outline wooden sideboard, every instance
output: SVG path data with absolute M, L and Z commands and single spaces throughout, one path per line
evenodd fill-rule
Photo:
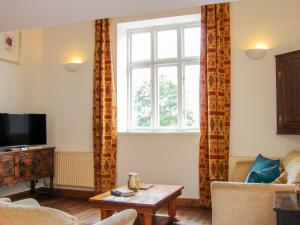
M 299 225 L 300 223 L 300 204 L 297 202 L 296 193 L 282 192 L 276 192 L 275 195 L 274 204 L 273 208 L 276 213 L 277 223 L 277 225 Z
M 33 194 L 35 193 L 35 186 L 36 180 L 44 178 L 50 178 L 50 193 L 54 192 L 53 191 L 54 165 L 54 147 L 45 147 L 45 148 L 29 150 L 21 150 L 4 152 L 0 152 L 0 187 L 5 187 L 12 186 L 18 183 L 31 181 L 31 189 L 30 193 Z

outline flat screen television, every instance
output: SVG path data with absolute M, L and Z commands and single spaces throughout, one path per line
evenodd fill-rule
M 27 145 L 25 146 L 34 145 L 43 145 L 47 144 L 46 125 L 46 114 L 16 114 L 0 113 L 0 147 L 13 146 L 20 146 Z

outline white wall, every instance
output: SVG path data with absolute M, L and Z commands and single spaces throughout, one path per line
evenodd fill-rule
M 11 112 L 15 113 L 32 112 L 41 112 L 41 103 L 40 80 L 41 69 L 40 67 L 41 63 L 42 45 L 42 29 L 33 29 L 22 31 L 21 46 L 20 65 L 18 65 L 0 61 L 0 112 Z M 0 188 L 0 196 L 2 196 L 26 190 L 29 188 L 24 184 L 20 184 L 11 188 Z
M 140 173 L 141 181 L 145 183 L 170 184 L 184 185 L 183 197 L 196 198 L 198 197 L 199 178 L 198 175 L 198 144 L 199 134 L 196 133 L 192 134 L 122 134 L 118 136 L 117 173 L 117 181 L 118 185 L 126 183 L 129 171 L 134 171 Z
M 283 1 L 279 0 L 251 0 L 231 3 L 231 25 L 232 47 L 232 103 L 231 126 L 230 147 L 231 155 L 236 156 L 255 156 L 260 153 L 272 156 L 283 156 L 292 149 L 300 149 L 300 136 L 286 135 L 276 135 L 276 92 L 275 55 L 300 49 L 300 30 L 296 28 L 300 27 L 300 1 L 294 0 L 287 0 Z M 267 53 L 266 57 L 260 60 L 252 60 L 247 57 L 244 50 L 251 47 L 259 42 L 264 42 L 269 45 L 271 49 Z
M 43 102 L 42 106 L 47 114 L 48 121 L 48 144 L 55 147 L 59 151 L 92 151 L 92 96 L 93 71 L 94 37 L 94 29 L 93 22 L 84 22 L 69 25 L 45 28 L 43 30 L 43 54 L 42 77 L 42 88 Z M 75 58 L 79 58 L 83 60 L 82 66 L 78 72 L 73 73 L 66 70 L 64 65 Z
M 27 110 L 27 105 L 31 105 L 33 109 L 34 108 L 38 108 L 40 104 L 38 96 L 41 93 L 36 91 L 39 84 L 38 80 L 32 80 L 40 75 L 40 67 L 42 46 L 41 45 L 41 29 L 33 29 L 29 30 L 22 31 L 21 46 L 20 65 L 15 64 L 2 61 L 0 61 L 0 112 L 23 112 Z M 32 100 L 27 103 L 28 98 Z M 32 84 L 36 84 L 36 86 Z M 32 81 L 34 82 L 27 82 Z

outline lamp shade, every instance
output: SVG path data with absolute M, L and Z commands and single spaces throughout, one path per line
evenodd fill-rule
M 79 71 L 80 67 L 82 63 L 78 63 L 77 62 L 73 63 L 69 63 L 65 64 L 65 68 L 70 72 L 75 72 Z
M 267 49 L 253 48 L 255 49 L 247 49 L 246 52 L 247 56 L 252 59 L 259 60 L 257 59 L 262 59 L 266 54 L 267 53 Z

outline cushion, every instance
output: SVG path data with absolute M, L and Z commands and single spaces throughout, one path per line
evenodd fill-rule
M 285 171 L 281 173 L 280 176 L 275 179 L 273 183 L 278 184 L 287 184 L 288 173 Z
M 275 166 L 258 171 L 251 171 L 251 173 L 249 175 L 247 182 L 250 183 L 269 183 L 273 182 L 276 178 L 280 176 L 280 174 L 279 165 L 275 165 Z
M 268 168 L 276 166 L 278 166 L 278 170 L 279 170 L 280 162 L 280 160 L 272 160 L 265 157 L 260 154 L 259 154 L 254 161 L 250 171 L 249 171 L 248 175 L 246 179 L 246 181 L 247 183 L 250 175 L 253 171 L 256 172 L 261 171 Z M 278 175 L 277 178 L 280 174 L 280 171 Z M 275 178 L 276 180 L 276 177 Z

